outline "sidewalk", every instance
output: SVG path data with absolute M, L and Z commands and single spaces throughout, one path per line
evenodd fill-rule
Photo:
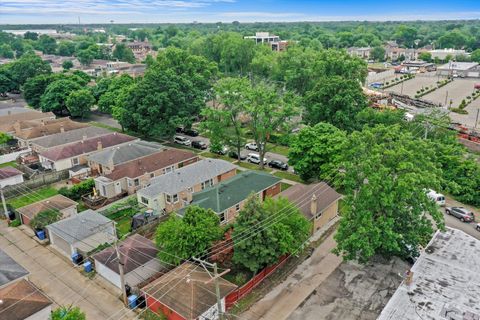
M 341 263 L 342 259 L 331 253 L 336 244 L 333 238 L 334 234 L 333 232 L 314 252 L 312 256 L 297 267 L 297 269 L 282 283 L 276 287 L 248 310 L 241 315 L 241 318 L 248 319 L 281 320 L 287 319 L 290 314 L 294 312 L 297 308 Z

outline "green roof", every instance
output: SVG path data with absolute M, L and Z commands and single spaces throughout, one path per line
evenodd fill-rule
M 211 209 L 217 213 L 220 213 L 229 208 L 244 200 L 252 193 L 257 193 L 274 185 L 280 181 L 281 179 L 270 174 L 256 171 L 244 171 L 229 179 L 214 186 L 194 194 L 191 205 L 195 205 L 207 209 Z M 183 209 L 179 213 L 183 215 Z

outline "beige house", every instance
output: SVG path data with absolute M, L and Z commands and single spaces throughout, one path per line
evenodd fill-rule
M 191 152 L 175 149 L 165 149 L 153 154 L 121 164 L 116 166 L 114 170 L 105 175 L 95 178 L 95 187 L 100 195 L 107 198 L 112 198 L 125 193 L 132 194 L 140 189 L 149 185 L 152 178 L 168 173 L 198 161 L 198 156 Z
M 204 159 L 190 165 L 152 179 L 149 186 L 139 190 L 137 193 L 138 202 L 159 212 L 167 212 L 167 213 L 181 209 L 192 201 L 193 193 L 199 192 L 211 186 L 215 185 L 236 175 L 236 166 L 227 161 L 218 159 Z
M 309 185 L 297 184 L 280 193 L 278 196 L 285 197 L 290 201 L 296 205 L 307 219 L 312 222 L 312 234 L 314 234 L 328 222 L 338 215 L 338 202 L 342 197 L 342 195 L 338 193 L 324 182 Z
M 15 132 L 14 124 L 18 122 L 28 121 L 35 120 L 42 120 L 46 121 L 55 119 L 55 115 L 51 112 L 44 113 L 39 111 L 31 110 L 27 112 L 9 112 L 5 115 L 0 115 L 0 132 L 11 133 Z

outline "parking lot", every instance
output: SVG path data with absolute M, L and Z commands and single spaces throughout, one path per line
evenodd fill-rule
M 434 86 L 439 79 L 442 79 L 430 73 L 428 74 L 418 74 L 415 78 L 411 79 L 387 89 L 384 91 L 391 92 L 401 94 L 405 94 L 414 97 L 418 91 L 422 88 Z
M 435 91 L 424 96 L 423 99 L 431 101 L 435 103 L 439 103 L 443 105 L 447 104 L 447 106 L 458 107 L 462 100 L 462 99 L 466 99 L 467 96 L 471 95 L 474 90 L 474 84 L 479 82 L 479 79 L 469 79 L 456 78 L 454 81 L 439 89 Z

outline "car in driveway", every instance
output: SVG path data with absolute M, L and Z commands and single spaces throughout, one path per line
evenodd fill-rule
M 288 164 L 284 163 L 283 161 L 277 160 L 271 160 L 268 164 L 269 167 L 278 169 L 283 170 L 288 170 Z
M 258 164 L 260 164 L 260 156 L 257 154 L 253 153 L 249 153 L 247 157 L 247 161 L 251 163 Z M 266 164 L 267 164 L 267 159 L 265 158 L 263 158 L 263 163 Z
M 197 130 L 191 129 L 185 129 L 184 132 L 184 134 L 189 136 L 196 137 L 200 134 L 199 133 Z
M 194 148 L 203 150 L 207 149 L 207 144 L 205 142 L 201 141 L 192 141 L 191 146 Z
M 174 143 L 182 145 L 189 146 L 191 145 L 191 141 L 187 138 L 182 136 L 175 135 L 173 140 L 174 142 Z
M 228 156 L 231 158 L 236 159 L 238 160 L 238 156 L 237 152 L 232 150 L 228 152 Z M 247 158 L 247 156 L 240 154 L 240 160 L 246 160 Z
M 226 155 L 228 151 L 228 148 L 227 147 L 223 147 L 219 149 L 212 149 L 212 145 L 210 148 L 210 152 L 221 155 Z
M 259 149 L 256 143 L 254 142 L 250 142 L 252 143 L 248 143 L 245 145 L 245 149 L 255 151 L 259 151 Z
M 463 222 L 473 222 L 475 219 L 473 212 L 463 207 L 446 207 L 445 210 L 446 214 L 451 215 L 459 219 Z

